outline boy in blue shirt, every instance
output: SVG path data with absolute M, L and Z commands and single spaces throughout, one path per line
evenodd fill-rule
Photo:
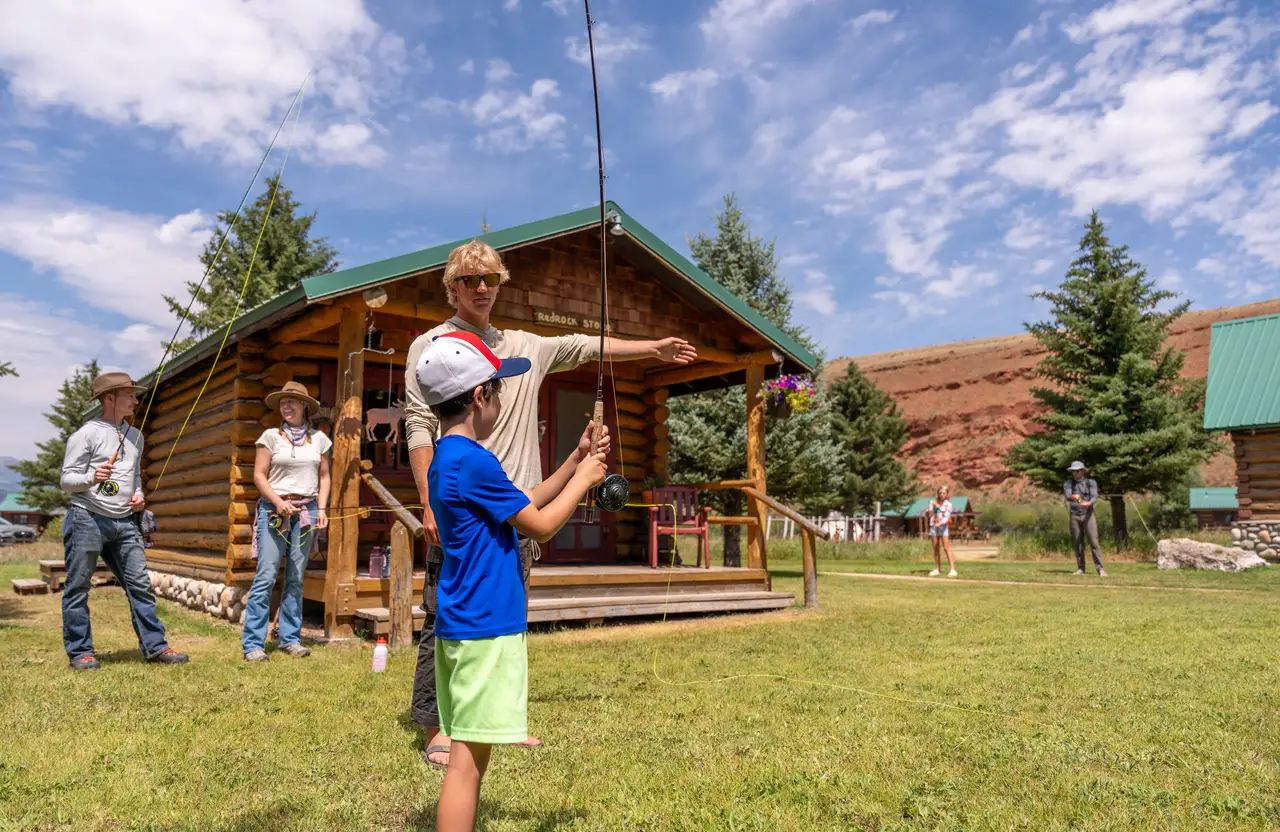
M 553 538 L 591 488 L 603 481 L 608 443 L 603 440 L 594 455 L 581 446 L 554 474 L 529 494 L 514 486 L 494 455 L 479 444 L 491 434 L 502 408 L 498 392 L 502 379 L 528 372 L 531 363 L 525 358 L 498 359 L 478 336 L 463 330 L 440 335 L 425 348 L 415 368 L 426 402 L 439 418 L 441 433 L 428 474 L 430 502 L 445 556 L 438 584 L 435 659 L 441 730 L 452 738 L 451 755 L 438 806 L 437 828 L 442 832 L 474 829 L 481 782 L 494 744 L 522 743 L 527 737 L 527 699 L 526 604 L 516 532 L 543 543 Z

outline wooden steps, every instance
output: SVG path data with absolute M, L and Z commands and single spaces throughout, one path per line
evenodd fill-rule
M 784 609 L 794 605 L 795 599 L 793 594 L 756 590 L 752 591 L 687 591 L 657 594 L 586 595 L 566 597 L 535 597 L 529 603 L 528 621 L 532 623 L 698 613 L 724 613 Z M 390 610 L 384 606 L 357 609 L 355 616 L 372 634 L 381 635 L 390 632 Z M 415 632 L 421 629 L 425 616 L 422 606 L 416 604 L 412 611 Z
M 16 594 L 23 595 L 49 594 L 51 591 L 50 585 L 43 580 L 37 579 L 12 579 L 11 582 L 13 590 Z

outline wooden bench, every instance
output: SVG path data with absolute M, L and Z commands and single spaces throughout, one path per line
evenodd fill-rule
M 361 608 L 355 611 L 354 616 L 361 624 L 365 630 L 376 636 L 389 634 L 391 630 L 391 624 L 390 609 L 383 607 Z M 425 612 L 420 605 L 414 605 L 411 610 L 413 631 L 420 631 L 425 620 Z
M 49 584 L 43 580 L 37 579 L 13 579 L 11 582 L 13 590 L 16 594 L 23 595 L 28 595 L 49 594 L 51 591 Z
M 53 592 L 60 591 L 66 579 L 65 560 L 40 560 L 39 565 L 43 580 Z M 115 582 L 114 573 L 103 564 L 99 563 L 91 577 L 91 584 L 95 586 Z

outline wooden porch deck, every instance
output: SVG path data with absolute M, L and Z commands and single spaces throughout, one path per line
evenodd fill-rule
M 644 565 L 613 566 L 593 565 L 573 566 L 535 566 L 530 578 L 529 623 L 681 614 L 776 610 L 794 605 L 794 594 L 770 592 L 768 572 L 760 569 L 715 567 L 709 569 L 686 567 L 652 569 Z M 373 633 L 389 632 L 390 580 L 357 576 L 353 614 Z M 304 597 L 313 600 L 322 600 L 324 570 L 309 570 L 304 581 Z M 424 573 L 414 573 L 414 598 L 421 598 Z M 424 614 L 417 604 L 413 609 L 415 630 L 420 629 Z

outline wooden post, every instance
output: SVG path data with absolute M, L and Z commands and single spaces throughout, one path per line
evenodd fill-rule
M 761 493 L 766 493 L 764 404 L 760 392 L 764 379 L 764 366 L 753 364 L 746 369 L 747 452 L 747 476 L 753 483 L 753 487 Z M 748 514 L 757 519 L 757 525 L 748 527 L 748 567 L 755 569 L 767 569 L 766 535 L 767 527 L 767 508 L 758 500 L 748 497 Z
M 817 588 L 817 577 L 814 534 L 808 530 L 801 528 L 804 605 L 808 608 L 814 608 L 818 607 Z
M 413 603 L 413 548 L 411 535 L 405 524 L 397 520 L 391 529 L 390 620 L 391 629 L 389 647 L 405 647 L 412 645 L 413 635 L 412 607 Z
M 332 639 L 351 637 L 353 633 L 351 604 L 353 604 L 359 533 L 359 518 L 354 508 L 359 504 L 360 484 L 360 446 L 363 433 L 362 415 L 365 323 L 363 313 L 357 307 L 345 306 L 340 320 L 338 349 L 336 419 L 333 429 L 332 482 L 330 501 L 331 517 L 324 592 L 326 636 Z

